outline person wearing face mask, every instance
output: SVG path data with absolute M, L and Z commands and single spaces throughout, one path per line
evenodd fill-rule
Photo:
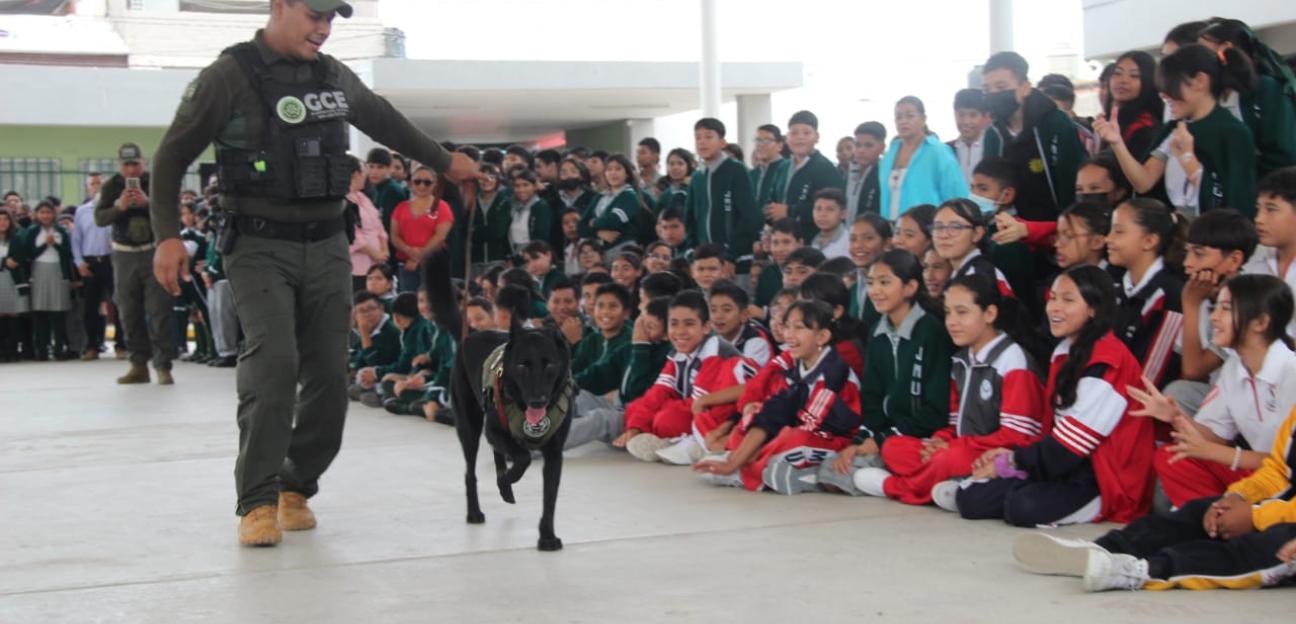
M 591 184 L 591 174 L 583 161 L 579 158 L 572 156 L 568 156 L 561 163 L 559 167 L 559 178 L 557 184 L 558 194 L 561 204 L 554 207 L 560 210 L 571 208 L 578 210 L 583 214 L 588 207 L 597 197 L 597 193 L 590 190 Z
M 1108 214 L 1112 208 L 1133 195 L 1131 184 L 1124 174 L 1114 154 L 1104 151 L 1083 163 L 1077 172 L 1075 183 L 1075 202 L 1099 204 L 1106 207 Z M 1029 221 L 1001 212 L 996 218 L 996 231 L 992 239 L 997 243 L 1003 245 L 1021 240 L 1036 250 L 1052 250 L 1054 236 L 1058 229 L 1057 221 L 1049 222 Z
M 895 119 L 897 134 L 879 165 L 878 177 L 881 191 L 879 204 L 883 217 L 893 220 L 915 205 L 926 204 L 938 205 L 954 198 L 965 198 L 968 194 L 968 184 L 952 151 L 927 129 L 924 103 L 915 96 L 906 96 L 898 101 L 895 107 Z
M 1018 189 L 1016 205 L 1019 216 L 1032 221 L 1055 221 L 1060 211 L 1075 200 L 1071 182 L 1086 153 L 1078 135 L 1075 123 L 1047 96 L 1033 88 L 1027 77 L 1029 68 L 1027 61 L 1016 52 L 1000 52 L 990 57 L 982 69 L 987 107 L 994 121 L 994 126 L 1004 138 L 1003 157 L 1012 163 L 1017 177 Z

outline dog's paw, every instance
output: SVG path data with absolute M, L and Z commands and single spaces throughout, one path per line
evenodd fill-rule
M 538 550 L 547 552 L 551 552 L 560 550 L 564 547 L 561 539 L 555 536 L 556 537 L 541 537 L 538 541 Z
M 512 487 L 511 485 L 501 482 L 499 485 L 499 489 L 502 500 L 509 504 L 515 504 L 515 498 Z
M 485 521 L 485 515 L 481 511 L 477 511 L 473 512 L 470 511 L 467 515 L 466 519 L 467 523 L 472 524 L 483 524 Z

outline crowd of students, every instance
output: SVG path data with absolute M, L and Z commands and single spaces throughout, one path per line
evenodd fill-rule
M 355 285 L 351 398 L 368 406 L 453 425 L 447 385 L 455 342 L 433 319 L 419 272 L 428 254 L 447 247 L 465 291 L 470 331 L 504 331 L 524 325 L 553 328 L 570 346 L 575 387 L 568 449 L 600 440 L 638 460 L 688 466 L 707 483 L 759 491 L 883 497 L 1026 528 L 1105 521 L 1129 523 L 1094 542 L 1059 539 L 1038 531 L 1021 536 L 1013 555 L 1030 571 L 1083 576 L 1087 590 L 1270 586 L 1296 579 L 1296 425 L 1293 348 L 1296 241 L 1296 81 L 1289 67 L 1241 21 L 1215 19 L 1181 25 L 1167 35 L 1159 61 L 1143 51 L 1126 53 L 1104 71 L 1100 91 L 1103 114 L 1090 121 L 1073 115 L 1074 86 L 1056 74 L 1031 83 L 1027 62 L 1014 52 L 995 53 L 983 66 L 984 89 L 959 90 L 952 103 L 960 136 L 945 144 L 927 130 L 925 103 L 907 96 L 895 104 L 895 137 L 878 121 L 866 121 L 838 143 L 836 164 L 820 153 L 818 119 L 808 110 L 757 130 L 751 168 L 716 118 L 696 122 L 693 150 L 671 149 L 662 168 L 660 143 L 646 138 L 632 157 L 590 150 L 458 149 L 481 162 L 482 182 L 458 187 L 380 147 L 354 163 L 350 206 L 359 216 L 352 256 Z M 52 230 L 38 209 L 38 224 L 21 233 L 0 212 L 0 244 L 37 250 Z M 0 280 L 0 317 L 11 312 Z

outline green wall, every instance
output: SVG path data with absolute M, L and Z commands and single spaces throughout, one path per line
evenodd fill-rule
M 83 173 L 79 167 L 81 159 L 115 159 L 118 147 L 125 142 L 136 142 L 144 152 L 146 158 L 151 158 L 165 132 L 165 128 L 87 127 L 43 126 L 16 126 L 0 125 L 0 158 L 54 158 L 61 162 L 60 194 L 67 202 L 78 201 L 82 198 Z M 214 157 L 211 148 L 199 158 L 199 162 L 210 162 Z

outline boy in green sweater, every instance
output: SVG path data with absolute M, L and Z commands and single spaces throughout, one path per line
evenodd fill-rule
M 787 138 L 787 144 L 792 153 L 791 168 L 781 203 L 771 203 L 765 209 L 765 217 L 771 222 L 790 217 L 795 218 L 799 224 L 802 240 L 810 241 L 819 233 L 813 219 L 814 194 L 825 188 L 845 188 L 846 184 L 840 169 L 815 148 L 819 138 L 817 117 L 809 111 L 802 110 L 790 117 Z
M 574 403 L 574 418 L 564 449 L 572 449 L 596 440 L 609 443 L 621 435 L 624 428 L 624 406 L 645 393 L 656 380 L 671 350 L 671 344 L 666 338 L 666 321 L 671 297 L 658 297 L 641 306 L 643 311 L 634 323 L 629 348 L 621 352 L 616 364 L 616 370 L 623 371 L 619 378 L 619 404 L 614 404 L 586 390 L 580 391 Z
M 430 325 L 419 313 L 417 296 L 413 293 L 402 293 L 397 296 L 392 305 L 392 321 L 400 331 L 400 351 L 396 359 L 390 363 L 362 369 L 358 376 L 361 382 L 369 386 L 375 385 L 384 386 L 389 382 L 402 379 L 415 370 L 414 360 L 421 354 L 425 354 L 431 347 L 431 336 Z M 361 395 L 360 401 L 368 407 L 381 408 L 385 397 L 373 391 Z
M 729 157 L 724 150 L 726 129 L 722 122 L 713 118 L 703 118 L 694 125 L 695 148 L 702 161 L 690 180 L 685 208 L 688 247 L 693 248 L 703 244 L 716 243 L 724 245 L 726 258 L 739 266 L 739 271 L 745 273 L 750 263 L 754 243 L 758 240 L 763 223 L 760 211 L 756 204 L 750 176 L 744 164 Z
M 772 223 L 769 238 L 769 248 L 772 264 L 763 268 L 760 272 L 755 290 L 754 305 L 762 311 L 754 316 L 764 318 L 764 309 L 783 287 L 782 271 L 789 255 L 804 245 L 797 222 L 789 218 L 784 218 Z
M 351 334 L 351 355 L 349 365 L 355 382 L 347 389 L 351 400 L 360 401 L 365 394 L 375 394 L 368 402 L 373 403 L 376 398 L 376 389 L 378 378 L 375 371 L 376 367 L 392 365 L 400 355 L 400 332 L 385 310 L 379 297 L 370 291 L 359 291 L 354 295 L 353 313 L 355 324 Z
M 572 356 L 571 371 L 580 391 L 599 397 L 617 390 L 628 359 L 631 333 L 627 325 L 631 301 L 630 292 L 618 283 L 600 285 L 596 292 L 594 318 L 598 331 L 590 333 L 579 342 Z
M 442 411 L 449 408 L 449 384 L 456 343 L 450 333 L 435 323 L 432 314 L 425 289 L 419 288 L 417 295 L 417 305 L 421 320 L 425 320 L 427 350 L 416 355 L 411 361 L 411 371 L 408 375 L 388 374 L 381 385 L 384 410 L 397 415 L 422 415 L 428 420 L 453 425 L 453 418 Z
M 384 228 L 390 231 L 392 213 L 398 204 L 410 198 L 410 192 L 405 185 L 391 177 L 392 156 L 388 150 L 378 147 L 370 150 L 366 159 L 366 174 L 368 182 L 365 192 L 375 207 L 379 210 Z

